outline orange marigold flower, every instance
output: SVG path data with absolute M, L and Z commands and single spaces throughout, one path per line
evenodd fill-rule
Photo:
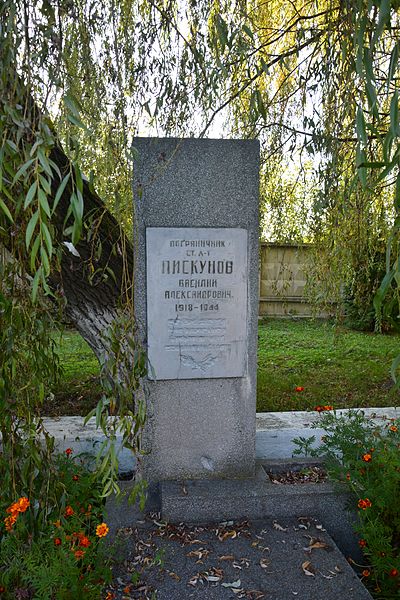
M 362 460 L 365 462 L 371 462 L 372 460 L 372 455 L 368 453 L 367 453 L 362 456 Z
M 54 545 L 57 546 L 58 546 L 62 544 L 62 540 L 58 537 L 54 538 Z
M 358 543 L 360 547 L 366 547 L 367 545 L 367 543 L 365 539 L 360 539 Z
M 371 507 L 372 505 L 371 501 L 367 498 L 363 499 L 360 499 L 358 502 L 358 508 L 363 509 L 361 510 L 366 510 L 366 509 Z
M 29 508 L 30 504 L 30 502 L 28 498 L 26 497 L 21 497 L 16 503 L 18 507 L 18 511 L 23 513 L 24 512 Z
M 12 515 L 14 514 L 18 514 L 19 512 L 17 503 L 14 503 L 10 505 L 6 510 L 7 513 Z
M 104 537 L 108 534 L 109 530 L 109 528 L 106 523 L 102 523 L 96 527 L 96 535 L 99 537 Z
M 332 410 L 333 410 L 333 406 L 331 405 L 325 405 L 323 408 L 323 410 L 327 411 Z
M 11 531 L 17 519 L 17 514 L 13 514 L 8 517 L 6 517 L 4 521 L 6 530 L 9 531 Z
M 65 512 L 65 516 L 68 517 L 74 515 L 74 510 L 69 504 L 66 508 Z
M 389 427 L 389 430 L 393 432 L 397 432 L 398 430 L 397 426 L 396 426 L 393 425 Z
M 84 547 L 89 547 L 89 546 L 91 543 L 88 537 L 87 536 L 83 536 L 81 537 L 80 538 L 80 545 Z
M 83 550 L 76 550 L 75 552 L 74 550 L 74 555 L 77 560 L 82 559 L 85 553 L 85 551 Z
M 389 576 L 392 577 L 397 577 L 399 574 L 398 570 L 394 568 L 389 572 Z
M 370 575 L 370 571 L 368 569 L 364 569 L 362 572 L 362 576 L 365 577 L 369 577 Z
M 131 590 L 131 586 L 129 585 L 128 585 L 124 588 L 123 589 L 123 593 L 128 594 L 129 594 Z
M 304 391 L 304 387 L 300 386 L 297 386 L 295 389 L 296 392 L 302 392 Z
M 69 457 L 73 452 L 72 448 L 68 448 L 65 450 L 65 454 Z

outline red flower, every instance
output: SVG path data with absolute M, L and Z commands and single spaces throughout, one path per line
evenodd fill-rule
M 369 577 L 370 575 L 370 571 L 368 569 L 364 569 L 362 572 L 362 576 L 365 577 Z
M 367 544 L 366 540 L 362 539 L 358 541 L 358 543 L 360 547 L 366 547 L 367 545 Z
M 394 578 L 395 576 L 396 578 L 399 574 L 398 570 L 394 568 L 389 572 L 389 576 Z
M 85 551 L 81 550 L 76 550 L 75 552 L 74 550 L 74 555 L 77 560 L 78 560 L 84 557 Z
M 358 502 L 358 508 L 363 509 L 361 510 L 366 510 L 366 509 L 371 507 L 372 505 L 371 501 L 367 498 L 363 499 L 360 499 Z
M 362 460 L 365 462 L 371 462 L 372 460 L 372 455 L 368 453 L 367 453 L 362 456 Z
M 397 426 L 396 426 L 393 425 L 389 427 L 389 430 L 393 432 L 397 432 L 398 430 Z
M 74 515 L 74 509 L 70 506 L 68 505 L 66 508 L 65 512 L 65 516 L 68 517 Z
M 91 543 L 88 537 L 86 536 L 82 536 L 80 539 L 80 545 L 84 547 L 89 547 L 89 546 Z
M 351 480 L 351 476 L 349 472 L 346 474 L 346 480 L 349 481 Z
M 69 457 L 73 452 L 72 448 L 68 448 L 65 450 L 65 454 Z
M 77 481 L 79 480 L 79 476 L 77 475 L 73 475 L 72 479 L 74 480 L 72 481 Z
M 54 540 L 54 545 L 57 546 L 61 545 L 62 544 L 62 540 L 58 537 L 57 536 Z
M 302 392 L 304 391 L 304 387 L 300 386 L 297 386 L 295 389 L 296 392 Z

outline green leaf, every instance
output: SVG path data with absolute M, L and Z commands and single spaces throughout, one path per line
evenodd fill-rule
M 46 194 L 45 193 L 42 188 L 39 187 L 38 192 L 38 197 L 39 203 L 41 207 L 49 218 L 51 217 L 51 213 Z
M 39 218 L 39 211 L 36 211 L 32 216 L 28 224 L 26 231 L 25 239 L 27 251 L 29 248 L 33 233 Z
M 378 101 L 375 86 L 370 81 L 366 81 L 366 93 L 368 101 L 371 111 L 375 117 L 375 118 L 379 119 Z
M 31 250 L 30 263 L 31 271 L 34 271 L 35 267 L 35 262 L 39 247 L 41 240 L 41 238 L 39 234 L 36 238 Z
M 396 43 L 393 48 L 391 54 L 390 62 L 387 80 L 387 92 L 389 92 L 390 83 L 394 76 L 395 72 L 398 67 L 399 51 L 399 47 L 397 43 Z
M 49 230 L 45 221 L 41 221 L 41 231 L 43 235 L 46 244 L 47 250 L 49 257 L 53 256 L 52 255 L 53 248 L 51 235 Z
M 63 193 L 68 182 L 70 177 L 70 173 L 68 173 L 64 178 L 61 183 L 57 191 L 54 202 L 52 211 L 52 215 L 54 213 Z
M 76 219 L 80 222 L 82 221 L 84 205 L 83 202 L 83 198 L 81 193 L 78 189 L 77 192 L 73 192 L 71 195 L 71 199 L 70 199 L 73 212 Z
M 71 123 L 72 124 L 80 128 L 85 129 L 85 126 L 82 121 L 78 118 L 68 113 L 67 118 Z
M 381 283 L 381 284 L 373 300 L 373 304 L 375 309 L 377 313 L 379 313 L 382 305 L 382 303 L 395 275 L 395 269 L 391 269 L 389 272 L 387 272 Z
M 7 206 L 1 198 L 0 199 L 0 208 L 6 216 L 10 221 L 11 223 L 15 223 L 14 222 L 13 218 Z
M 78 166 L 76 164 L 74 169 L 75 173 L 75 180 L 77 188 L 82 195 L 83 192 L 83 184 L 81 172 Z
M 363 189 L 366 190 L 367 180 L 367 172 L 365 166 L 363 166 L 366 161 L 366 155 L 365 150 L 361 149 L 360 144 L 357 144 L 356 155 L 356 161 L 358 176 L 361 183 Z
M 30 159 L 20 167 L 17 171 L 12 181 L 11 187 L 22 177 L 34 161 L 36 159 Z
M 32 290 L 31 295 L 33 303 L 37 302 L 36 301 L 37 294 L 38 288 L 42 273 L 42 269 L 40 266 L 38 270 L 37 270 L 33 279 L 32 286 Z
M 398 212 L 400 208 L 400 174 L 399 172 L 396 179 L 395 194 L 395 206 Z
M 243 31 L 253 40 L 254 40 L 254 36 L 252 31 L 248 26 L 244 24 L 242 27 Z
M 44 153 L 43 149 L 40 146 L 37 151 L 38 158 L 41 165 L 44 170 L 50 177 L 51 178 L 53 178 L 53 174 L 48 159 Z
M 44 246 L 42 245 L 40 249 L 40 255 L 43 267 L 43 270 L 46 277 L 50 274 L 50 264 L 48 256 Z
M 35 181 L 30 187 L 25 198 L 24 206 L 24 210 L 29 206 L 33 199 L 36 192 L 37 186 L 37 182 Z
M 394 382 L 397 383 L 397 381 L 396 372 L 400 365 L 400 355 L 397 355 L 393 361 L 391 367 L 391 375 Z
M 357 110 L 356 122 L 356 126 L 357 136 L 361 140 L 365 147 L 367 144 L 368 139 L 367 137 L 365 120 L 363 111 L 361 107 L 359 106 Z
M 390 22 L 391 6 L 391 0 L 380 0 L 380 6 L 378 22 L 377 26 L 376 26 L 373 38 L 372 45 L 373 46 L 376 44 L 384 29 Z
M 390 107 L 390 130 L 394 139 L 399 133 L 399 121 L 398 98 L 398 90 L 396 90 L 393 95 L 391 100 Z
M 42 188 L 45 190 L 46 194 L 50 195 L 51 193 L 51 186 L 49 182 L 44 176 L 40 175 L 39 174 L 39 178 Z
M 228 29 L 227 25 L 225 21 L 220 14 L 217 14 L 216 19 L 216 27 L 219 39 L 221 44 L 221 49 L 223 53 L 224 50 L 226 45 L 228 45 Z

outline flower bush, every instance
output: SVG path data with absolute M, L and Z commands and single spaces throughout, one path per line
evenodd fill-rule
M 64 455 L 54 457 L 54 471 L 51 476 L 50 486 L 59 491 L 56 501 L 50 502 L 48 498 L 32 498 L 22 496 L 12 501 L 5 496 L 0 496 L 0 600 L 14 600 L 18 598 L 74 600 L 78 598 L 101 599 L 104 585 L 111 580 L 110 562 L 104 551 L 104 537 L 110 532 L 107 524 L 103 522 L 103 510 L 102 485 L 95 473 L 88 470 L 82 462 L 71 457 L 72 452 L 69 448 Z
M 379 599 L 392 600 L 400 594 L 400 506 L 398 500 L 400 496 L 400 436 L 399 432 L 400 420 L 387 420 L 378 421 L 367 418 L 362 411 L 354 410 L 347 413 L 325 412 L 314 426 L 326 429 L 321 448 L 310 448 L 310 440 L 294 439 L 298 447 L 294 454 L 304 454 L 319 455 L 325 457 L 331 477 L 347 486 L 352 493 L 352 505 L 359 515 L 356 529 L 360 536 L 359 544 L 365 556 L 365 563 L 362 567 L 361 575 L 373 594 Z

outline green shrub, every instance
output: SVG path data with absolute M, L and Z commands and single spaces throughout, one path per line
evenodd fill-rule
M 322 446 L 318 449 L 311 449 L 308 441 L 297 439 L 298 450 L 294 453 L 306 453 L 325 457 L 330 475 L 334 480 L 344 483 L 352 492 L 352 507 L 358 512 L 358 521 L 356 529 L 360 536 L 359 543 L 364 553 L 366 564 L 361 566 L 364 582 L 368 585 L 376 598 L 388 600 L 393 600 L 400 592 L 400 505 L 398 501 L 400 497 L 400 420 L 388 420 L 377 423 L 366 417 L 362 411 L 350 411 L 343 415 L 329 411 L 324 413 L 321 420 L 313 425 L 326 429 Z
M 11 498 L 9 489 L 0 499 L 0 597 L 6 600 L 28 598 L 39 600 L 76 600 L 83 598 L 90 600 L 100 599 L 103 587 L 110 579 L 109 559 L 105 556 L 102 537 L 108 532 L 103 520 L 103 509 L 102 486 L 95 473 L 91 472 L 77 459 L 73 459 L 69 448 L 65 454 L 55 457 L 55 468 L 48 485 L 57 491 L 57 501 L 52 503 L 42 502 L 42 498 Z

